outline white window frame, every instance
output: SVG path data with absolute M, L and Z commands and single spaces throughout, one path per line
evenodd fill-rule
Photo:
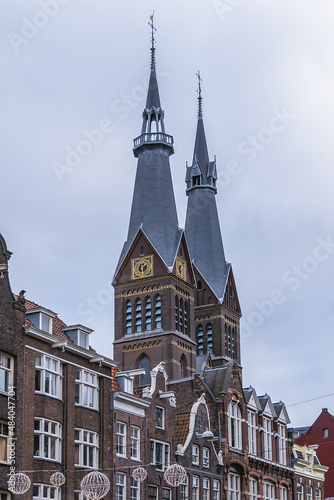
M 288 499 L 288 495 L 287 493 L 288 491 L 286 486 L 280 486 L 280 500 L 286 500 Z
M 1 459 L 1 454 L 0 457 L 0 464 L 7 464 L 8 462 L 8 455 L 9 435 L 9 428 L 8 426 L 9 422 L 4 420 L 0 420 L 0 443 L 3 442 L 3 446 L 0 445 L 0 450 L 2 447 L 4 454 L 4 459 Z
M 1 384 L 0 389 L 0 393 L 7 394 L 13 385 L 14 373 L 14 357 L 6 353 L 0 353 L 0 380 Z
M 116 490 L 115 497 L 116 495 L 116 500 L 126 500 L 126 473 L 116 472 Z
M 266 500 L 275 500 L 275 485 L 272 483 L 268 481 L 264 481 L 263 484 L 263 499 Z
M 131 426 L 131 444 L 130 449 L 131 447 L 130 453 L 131 459 L 140 461 L 140 428 L 135 426 Z
M 321 500 L 321 489 L 317 487 L 315 489 L 314 487 L 315 500 Z
M 239 406 L 237 402 L 231 401 L 228 406 L 228 422 L 229 444 L 233 449 L 242 449 L 242 439 L 241 416 L 241 411 Z
M 212 496 L 212 500 L 220 500 L 220 481 L 218 480 L 213 480 Z
M 233 473 L 229 473 L 228 476 L 228 500 L 240 500 L 241 495 L 240 492 L 240 486 L 241 484 L 240 475 Z
M 199 477 L 197 476 L 192 476 L 192 500 L 199 500 Z
M 297 486 L 297 500 L 303 500 L 304 496 L 304 489 L 302 484 L 298 483 Z
M 255 455 L 257 454 L 256 429 L 256 413 L 253 411 L 249 410 L 247 411 L 248 417 L 248 439 L 249 453 Z
M 156 470 L 160 470 L 162 471 L 169 466 L 170 462 L 170 447 L 169 443 L 157 440 L 151 440 L 150 443 L 151 443 L 150 450 L 150 463 L 156 467 Z M 162 462 L 161 463 L 157 461 L 157 452 L 158 446 L 161 447 Z
M 155 485 L 148 484 L 148 498 L 149 500 L 154 498 L 154 500 L 158 500 L 158 487 Z M 155 492 L 154 496 L 149 493 L 153 492 L 153 491 Z
M 44 395 L 58 399 L 62 399 L 62 366 L 60 361 L 48 355 L 44 354 L 38 354 L 35 359 L 35 393 Z M 37 372 L 40 372 L 39 379 L 39 390 L 37 387 Z
M 264 456 L 265 459 L 272 460 L 272 428 L 271 430 L 272 420 L 268 417 L 263 416 L 263 430 L 264 428 L 263 434 Z
M 99 449 L 99 438 L 98 434 L 92 431 L 85 429 L 79 428 L 75 428 L 75 455 L 76 461 L 75 466 L 81 466 L 79 467 L 98 469 Z M 78 454 L 76 453 L 78 448 Z M 90 456 L 88 455 L 93 454 Z
M 284 424 L 278 423 L 278 451 L 279 463 L 283 465 L 286 465 L 286 428 Z
M 309 484 L 307 487 L 306 485 L 306 500 L 312 500 L 312 492 L 313 494 L 312 488 Z
M 76 369 L 75 372 L 75 406 L 81 406 L 92 409 L 98 410 L 99 390 L 99 383 L 97 374 L 84 369 Z
M 197 445 L 192 445 L 192 464 L 195 465 L 200 465 L 199 452 L 199 446 Z
M 33 500 L 61 500 L 61 490 L 60 488 L 44 484 L 38 483 L 34 483 L 33 486 Z M 34 495 L 34 489 L 36 489 L 37 487 L 38 491 L 37 495 L 38 496 Z M 55 493 L 53 494 L 55 495 L 51 496 L 51 492 Z
M 6 495 L 6 496 L 4 500 L 10 500 L 11 498 L 11 493 L 7 491 L 3 490 L 0 490 L 0 497 L 1 499 L 1 495 Z
M 256 479 L 257 478 L 251 477 L 249 479 L 249 500 L 257 500 L 258 496 L 257 490 L 258 488 L 258 483 Z
M 210 479 L 205 477 L 203 479 L 203 500 L 210 500 Z
M 166 487 L 162 487 L 162 497 L 161 495 L 162 500 L 171 500 L 172 497 L 171 492 L 171 488 Z M 167 496 L 166 493 L 166 492 L 168 492 Z
M 156 428 L 161 429 L 165 429 L 165 408 L 157 406 L 156 407 Z M 159 421 L 160 419 L 160 417 L 158 417 L 158 413 L 161 414 L 161 421 L 162 421 L 161 426 Z
M 206 447 L 203 447 L 202 454 L 202 459 L 203 467 L 209 468 L 210 466 L 210 449 Z
M 75 490 L 74 493 L 74 500 L 85 500 L 84 496 L 82 492 L 83 491 Z
M 180 500 L 189 500 L 189 476 L 187 475 L 185 480 L 184 482 L 180 484 Z M 219 500 L 218 498 L 217 500 Z
M 140 500 L 140 482 L 136 481 L 131 475 L 130 486 L 130 500 Z
M 62 425 L 58 422 L 42 418 L 34 418 L 34 458 L 53 461 L 57 462 L 61 462 L 62 436 Z M 52 443 L 54 443 L 54 458 L 49 456 L 41 456 L 41 452 L 39 455 L 35 455 L 36 449 L 35 445 L 37 440 L 38 435 L 39 447 L 39 452 L 44 451 L 46 442 L 49 453 L 52 448 Z M 39 422 L 39 429 L 36 429 L 37 422 Z M 55 431 L 53 433 L 53 426 Z
M 126 441 L 127 427 L 125 423 L 117 421 L 116 424 L 116 455 L 120 457 L 126 457 Z

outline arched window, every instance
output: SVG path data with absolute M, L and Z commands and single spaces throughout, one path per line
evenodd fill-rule
M 242 444 L 241 421 L 241 412 L 238 403 L 234 401 L 230 401 L 228 408 L 228 425 L 229 445 L 233 448 L 238 449 L 242 449 Z
M 152 302 L 150 297 L 149 296 L 146 300 L 145 309 L 145 329 L 146 331 L 150 331 L 152 328 Z
M 141 300 L 139 299 L 137 299 L 136 304 L 136 308 L 135 312 L 136 316 L 136 333 L 138 333 L 142 331 L 142 317 L 141 304 Z
M 201 281 L 198 281 L 197 285 L 197 289 L 199 290 L 202 289 L 202 285 Z
M 228 353 L 228 340 L 227 336 L 228 336 L 227 328 L 227 324 L 225 322 L 225 354 L 227 357 Z
M 141 369 L 145 369 L 145 374 L 139 376 L 139 384 L 140 386 L 147 385 L 150 383 L 150 362 L 147 356 L 143 355 L 140 360 L 139 364 L 139 368 Z
M 126 302 L 126 334 L 131 334 L 132 332 L 132 304 L 130 300 Z
M 198 326 L 197 346 L 197 354 L 199 355 L 203 355 L 204 353 L 204 343 L 203 330 L 203 326 L 201 325 Z
M 180 301 L 179 314 L 179 329 L 183 334 L 183 300 L 181 297 Z
M 188 305 L 188 301 L 185 301 L 184 312 L 184 332 L 187 336 L 188 334 Z
M 155 298 L 155 329 L 160 329 L 162 324 L 161 311 L 161 296 L 159 295 L 158 294 Z
M 229 326 L 228 329 L 228 350 L 227 355 L 230 357 L 232 357 L 232 350 L 231 333 L 231 326 Z
M 179 329 L 179 315 L 178 302 L 178 298 L 179 297 L 175 296 L 175 330 L 178 331 Z
M 212 326 L 210 322 L 207 326 L 206 331 L 206 340 L 207 352 L 213 353 L 213 341 Z
M 180 361 L 180 378 L 183 378 L 187 376 L 187 365 L 186 358 L 184 354 L 182 354 Z

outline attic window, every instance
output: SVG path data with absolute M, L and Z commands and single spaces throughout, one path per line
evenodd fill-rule
M 88 337 L 87 333 L 80 331 L 82 330 L 77 329 L 77 330 L 68 331 L 67 334 L 76 345 L 83 348 L 88 349 L 89 345 L 88 341 Z
M 37 311 L 35 310 L 30 311 L 32 312 L 28 311 L 26 313 L 30 321 L 32 322 L 35 327 L 43 331 L 48 333 L 52 333 L 52 318 L 56 316 L 56 314 L 50 311 L 50 313 L 46 310 L 41 310 Z
M 323 431 L 323 437 L 328 437 L 328 428 L 324 428 Z

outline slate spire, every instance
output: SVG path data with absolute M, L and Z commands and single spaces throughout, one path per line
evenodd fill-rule
M 139 229 L 142 229 L 166 264 L 170 269 L 173 265 L 180 235 L 169 161 L 169 156 L 174 153 L 172 136 L 165 133 L 164 118 L 164 113 L 161 106 L 157 80 L 155 58 L 155 41 L 154 34 L 155 30 L 152 15 L 150 24 L 151 28 L 151 62 L 149 83 L 146 104 L 143 114 L 143 121 L 141 133 L 134 141 L 133 155 L 138 159 L 136 177 L 127 239 L 124 245 L 122 254 L 116 271 L 116 275 Z
M 187 187 L 186 192 L 188 197 L 185 232 L 191 255 L 195 265 L 203 277 L 219 299 L 223 301 L 230 264 L 226 263 L 215 197 L 217 190 L 216 185 L 217 177 L 216 160 L 210 162 L 204 128 L 202 105 L 201 79 L 198 71 L 198 108 L 197 127 L 192 165 L 186 167 L 186 181 Z

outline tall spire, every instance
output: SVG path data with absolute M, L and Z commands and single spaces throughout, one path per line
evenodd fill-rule
M 149 24 L 151 28 L 151 65 L 146 104 L 143 114 L 143 121 L 141 133 L 134 141 L 134 155 L 138 160 L 136 177 L 127 240 L 124 245 L 123 250 L 117 269 L 116 274 L 131 245 L 134 238 L 140 228 L 144 231 L 168 267 L 172 267 L 174 261 L 179 234 L 178 222 L 170 169 L 169 156 L 174 153 L 172 136 L 165 133 L 164 118 L 164 113 L 161 107 L 155 65 L 155 29 L 152 14 Z
M 205 134 L 203 118 L 201 78 L 199 71 L 196 75 L 198 79 L 198 117 L 193 159 L 193 164 L 186 167 L 186 179 L 188 200 L 185 229 L 186 236 L 192 258 L 197 268 L 219 299 L 223 300 L 225 287 L 228 275 L 229 264 L 226 263 L 215 197 L 217 192 L 216 185 L 217 176 L 216 161 L 210 161 Z

